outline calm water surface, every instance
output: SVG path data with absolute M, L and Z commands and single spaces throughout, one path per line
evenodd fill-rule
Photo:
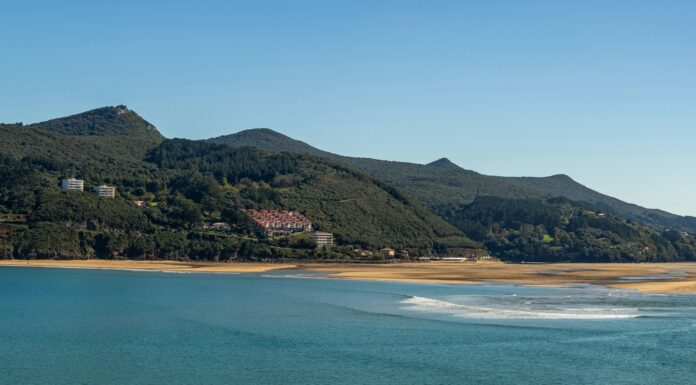
M 2 267 L 0 271 L 0 384 L 462 384 L 696 384 L 696 296 L 647 295 L 587 286 L 570 289 L 526 288 L 507 285 L 429 285 L 332 280 L 298 272 L 280 272 L 258 275 L 200 274 Z

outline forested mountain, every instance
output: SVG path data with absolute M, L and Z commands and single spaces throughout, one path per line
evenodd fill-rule
M 642 208 L 596 192 L 576 182 L 566 175 L 556 175 L 544 178 L 508 177 L 487 176 L 460 167 L 445 158 L 423 165 L 419 164 L 342 156 L 322 151 L 268 129 L 254 129 L 209 140 L 234 147 L 249 146 L 276 151 L 310 154 L 330 159 L 348 165 L 387 182 L 410 195 L 476 241 L 482 242 L 492 255 L 509 261 L 659 261 L 696 260 L 696 218 L 679 216 L 662 211 Z
M 410 256 L 459 255 L 487 252 L 508 261 L 661 261 L 696 260 L 696 240 L 690 226 L 692 219 L 627 204 L 587 189 L 563 174 L 547 178 L 494 178 L 463 169 L 444 158 L 427 165 L 344 157 L 327 153 L 267 129 L 257 129 L 207 141 L 164 139 L 155 127 L 124 106 L 102 108 L 64 118 L 29 125 L 0 123 L 0 258 L 139 258 L 229 260 L 288 258 L 337 259 L 362 258 L 362 249 L 396 248 Z M 330 251 L 316 249 L 306 233 L 272 240 L 260 236 L 244 209 L 298 210 L 308 217 L 318 229 L 334 233 L 338 245 Z M 60 190 L 60 179 L 73 176 L 85 179 L 85 192 Z M 100 198 L 91 190 L 102 183 L 117 186 L 116 199 Z M 226 222 L 230 227 L 214 228 L 211 223 Z
M 355 258 L 354 248 L 375 249 L 393 247 L 407 251 L 414 256 L 481 247 L 461 232 L 390 186 L 367 175 L 331 161 L 306 155 L 282 154 L 249 148 L 235 148 L 198 141 L 164 139 L 153 126 L 123 106 L 102 108 L 69 117 L 30 125 L 0 125 L 0 256 L 20 258 L 52 257 L 57 258 L 100 258 L 244 259 L 290 257 L 295 258 Z M 335 233 L 338 246 L 332 252 L 316 251 L 306 235 L 271 240 L 260 238 L 242 210 L 251 208 L 300 210 L 320 229 Z M 59 186 L 61 178 L 74 175 L 85 180 L 85 192 L 62 191 Z M 116 199 L 98 198 L 91 188 L 103 183 L 117 186 Z M 229 231 L 213 230 L 209 225 L 217 220 L 231 224 Z M 139 208 L 133 201 L 145 202 Z
M 659 230 L 675 229 L 696 232 L 696 218 L 679 216 L 659 210 L 645 208 L 619 200 L 589 189 L 565 175 L 558 175 L 540 178 L 528 177 L 503 177 L 483 175 L 476 172 L 464 169 L 444 158 L 425 165 L 411 163 L 342 156 L 325 152 L 268 129 L 254 129 L 210 139 L 212 142 L 236 146 L 249 146 L 276 151 L 285 151 L 312 154 L 333 159 L 347 164 L 389 183 L 412 196 L 421 203 L 437 213 L 441 213 L 452 207 L 470 203 L 480 196 L 489 196 L 518 199 L 547 199 L 557 197 L 565 197 L 574 201 L 583 202 L 622 218 L 634 220 Z
M 442 216 L 474 239 L 483 243 L 490 252 L 505 260 L 515 261 L 628 262 L 646 262 L 696 260 L 696 237 L 673 230 L 657 231 L 650 227 L 603 212 L 594 211 L 593 207 L 563 198 L 555 198 L 546 200 L 530 199 L 516 199 L 492 197 L 478 197 L 471 203 L 443 211 Z
M 166 171 L 192 170 L 227 185 L 232 190 L 238 190 L 240 197 L 248 199 L 246 207 L 297 210 L 309 217 L 316 226 L 337 236 L 340 243 L 357 245 L 370 248 L 394 247 L 419 250 L 418 254 L 427 253 L 433 249 L 441 251 L 448 247 L 476 247 L 477 245 L 465 238 L 461 232 L 414 201 L 387 185 L 364 174 L 341 165 L 311 156 L 286 153 L 265 153 L 248 147 L 236 148 L 197 141 L 175 139 L 166 141 L 152 151 L 147 159 Z M 192 199 L 202 201 L 195 196 L 206 189 L 197 186 L 190 189 Z M 214 204 L 208 209 L 215 210 Z

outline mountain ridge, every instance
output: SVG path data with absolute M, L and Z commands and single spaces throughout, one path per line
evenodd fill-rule
M 665 230 L 665 221 L 691 220 L 657 210 L 648 210 L 593 191 L 563 174 L 543 178 L 486 176 L 460 167 L 446 158 L 423 164 L 348 157 L 328 153 L 269 129 L 248 129 L 237 135 L 207 140 L 166 139 L 134 111 L 121 106 L 102 108 L 33 125 L 0 124 L 0 258 L 163 258 L 168 259 L 347 258 L 380 258 L 379 247 L 399 248 L 401 258 L 489 253 L 506 261 L 587 262 L 644 262 L 696 260 L 696 235 Z M 333 232 L 339 244 L 332 253 L 317 251 L 307 237 L 273 240 L 260 239 L 242 209 L 298 210 L 307 214 L 318 229 Z M 73 175 L 85 180 L 85 192 L 61 191 L 59 179 Z M 99 184 L 109 184 L 117 188 L 116 198 L 103 200 L 90 191 Z M 229 233 L 222 234 L 209 228 L 220 220 L 229 224 Z
M 684 229 L 696 232 L 696 217 L 676 215 L 663 210 L 646 208 L 600 193 L 585 186 L 565 174 L 558 174 L 546 177 L 505 177 L 484 175 L 458 166 L 445 157 L 427 164 L 422 164 L 343 156 L 321 150 L 270 129 L 265 129 L 263 137 L 278 139 L 270 144 L 254 139 L 259 133 L 252 129 L 243 131 L 243 142 L 236 133 L 208 139 L 212 142 L 236 146 L 242 145 L 263 148 L 268 150 L 307 153 L 331 158 L 351 165 L 371 175 L 382 179 L 409 193 L 427 207 L 436 212 L 442 212 L 444 207 L 465 205 L 471 203 L 479 196 L 498 196 L 504 198 L 535 198 L 544 199 L 560 196 L 594 205 L 598 208 L 633 220 L 637 220 L 659 229 Z M 293 146 L 284 147 L 286 143 L 293 143 Z

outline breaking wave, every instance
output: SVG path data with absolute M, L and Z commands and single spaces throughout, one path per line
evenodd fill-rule
M 294 274 L 263 274 L 259 276 L 266 278 L 275 278 L 306 279 L 328 279 L 327 275 L 319 274 L 307 274 L 298 273 Z
M 618 307 L 606 308 L 596 307 L 586 308 L 582 307 L 572 308 L 536 309 L 528 303 L 521 308 L 520 304 L 514 305 L 520 307 L 515 309 L 466 305 L 429 298 L 413 296 L 400 302 L 405 305 L 407 310 L 426 313 L 442 314 L 462 318 L 491 319 L 583 319 L 590 320 L 639 318 L 638 309 Z

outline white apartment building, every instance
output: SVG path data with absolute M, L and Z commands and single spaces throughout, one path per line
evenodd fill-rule
M 63 190 L 76 191 L 84 191 L 84 180 L 78 179 L 71 177 L 72 178 L 62 180 L 61 186 Z
M 116 189 L 115 186 L 101 185 L 96 187 L 95 188 L 95 192 L 96 191 L 99 197 L 111 198 L 115 198 Z

